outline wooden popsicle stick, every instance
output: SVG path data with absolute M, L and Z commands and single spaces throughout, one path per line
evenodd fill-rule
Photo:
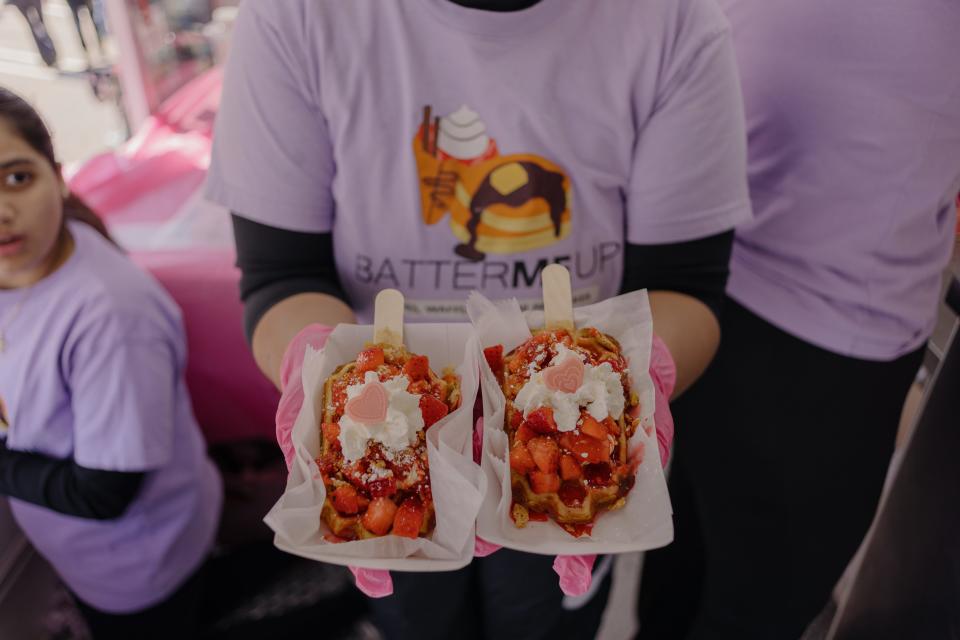
M 570 274 L 566 268 L 558 264 L 552 264 L 543 269 L 541 277 L 543 292 L 545 329 L 564 329 L 573 333 L 574 323 Z
M 385 289 L 380 292 L 375 299 L 374 322 L 374 342 L 380 344 L 387 344 L 395 346 L 403 346 L 404 297 L 401 292 L 394 289 Z

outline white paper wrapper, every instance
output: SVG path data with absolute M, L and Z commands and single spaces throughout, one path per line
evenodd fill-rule
M 575 322 L 578 327 L 592 326 L 616 338 L 620 343 L 627 359 L 633 385 L 640 399 L 641 423 L 629 444 L 631 452 L 642 443 L 645 453 L 637 471 L 637 480 L 622 509 L 600 514 L 590 536 L 575 538 L 551 520 L 544 522 L 531 521 L 524 529 L 517 528 L 510 516 L 512 496 L 507 435 L 503 429 L 506 400 L 495 377 L 481 354 L 481 385 L 484 401 L 484 434 L 482 466 L 487 482 L 486 495 L 478 517 L 477 535 L 490 542 L 521 551 L 550 555 L 580 555 L 640 551 L 664 546 L 673 540 L 672 510 L 658 452 L 658 445 L 653 427 L 655 393 L 649 370 L 652 335 L 652 319 L 646 290 L 613 298 L 596 304 L 575 309 Z M 468 300 L 468 310 L 482 348 L 502 343 L 505 355 L 531 337 L 530 327 L 543 327 L 543 312 L 522 313 L 516 299 L 494 303 L 475 292 Z
M 436 514 L 436 527 L 429 537 L 414 540 L 392 535 L 366 540 L 330 544 L 323 537 L 330 529 L 319 519 L 326 492 L 315 461 L 320 449 L 320 422 L 323 384 L 338 366 L 354 360 L 373 335 L 373 326 L 338 325 L 320 352 L 308 348 L 303 364 L 302 379 L 306 399 L 292 431 L 295 454 L 285 492 L 264 520 L 276 532 L 275 545 L 284 551 L 324 562 L 368 568 L 407 571 L 440 571 L 453 570 L 467 565 L 473 557 L 476 518 L 486 488 L 483 473 L 472 458 L 473 407 L 478 388 L 479 348 L 471 326 L 467 324 L 418 324 L 405 326 L 405 344 L 412 353 L 429 356 L 431 368 L 438 373 L 448 366 L 456 368 L 461 380 L 462 406 L 426 431 L 431 484 Z

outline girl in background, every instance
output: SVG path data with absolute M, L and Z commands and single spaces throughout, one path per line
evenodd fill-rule
M 202 588 L 197 572 L 214 543 L 221 507 L 221 484 L 194 419 L 184 380 L 185 338 L 179 311 L 157 283 L 133 266 L 110 241 L 96 216 L 69 194 L 54 155 L 50 135 L 36 111 L 19 97 L 0 87 L 0 430 L 0 493 L 9 496 L 15 519 L 39 552 L 49 560 L 73 594 L 95 638 L 151 638 L 192 637 Z

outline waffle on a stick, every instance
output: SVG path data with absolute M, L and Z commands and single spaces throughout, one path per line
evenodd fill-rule
M 507 401 L 504 428 L 509 437 L 511 478 L 513 501 L 511 516 L 518 527 L 524 527 L 528 520 L 551 518 L 575 536 L 586 535 L 601 512 L 622 508 L 635 481 L 636 464 L 628 457 L 628 442 L 638 427 L 638 396 L 631 388 L 627 362 L 618 341 L 594 328 L 581 328 L 572 333 L 565 330 L 535 330 L 531 339 L 504 356 L 501 344 L 484 350 L 487 362 L 497 377 Z
M 430 367 L 427 357 L 412 354 L 401 346 L 374 344 L 366 347 L 355 361 L 339 367 L 324 384 L 321 432 L 321 453 L 317 460 L 327 492 L 320 518 L 330 527 L 332 541 L 367 539 L 390 533 L 411 538 L 428 535 L 435 525 L 425 431 L 461 404 L 459 377 L 450 369 L 438 376 Z

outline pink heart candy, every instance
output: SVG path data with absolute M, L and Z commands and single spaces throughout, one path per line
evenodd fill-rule
M 574 355 L 568 355 L 564 360 L 557 364 L 543 370 L 542 374 L 545 386 L 550 390 L 568 393 L 575 393 L 583 383 L 584 373 L 584 363 Z
M 345 408 L 345 414 L 354 421 L 367 425 L 381 423 L 386 419 L 388 404 L 388 394 L 383 385 L 378 381 L 371 381 L 364 386 L 359 394 L 347 402 Z

